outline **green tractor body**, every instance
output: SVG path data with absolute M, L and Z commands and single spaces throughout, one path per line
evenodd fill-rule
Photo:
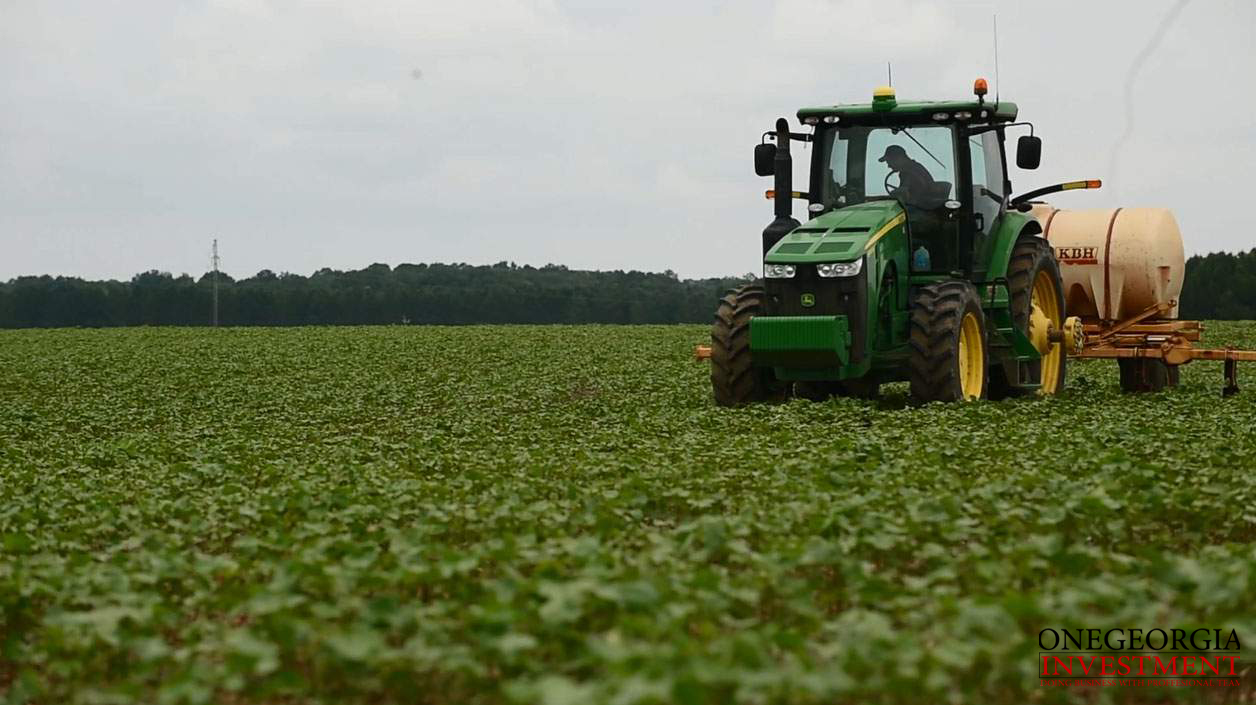
M 792 134 L 785 119 L 778 120 L 774 145 L 765 141 L 756 150 L 756 173 L 775 176 L 776 219 L 764 232 L 764 278 L 732 292 L 721 301 L 712 335 L 712 380 L 717 402 L 728 405 L 778 399 L 795 392 L 812 398 L 838 394 L 869 396 L 884 382 L 910 381 L 912 395 L 922 400 L 956 400 L 1058 392 L 1063 386 L 1066 349 L 1080 344 L 1080 325 L 1065 316 L 1058 264 L 1023 200 L 1012 198 L 1004 144 L 1007 129 L 1020 126 L 1014 103 L 986 104 L 982 81 L 976 101 L 896 103 L 891 92 L 881 88 L 871 104 L 805 108 L 797 116 L 812 131 Z M 811 143 L 810 191 L 793 192 L 790 141 Z M 1036 168 L 1041 144 L 1036 137 L 1022 135 L 1016 162 L 1023 168 Z M 791 215 L 792 198 L 806 199 L 811 220 L 799 224 Z M 1030 194 L 1076 187 L 1062 185 Z

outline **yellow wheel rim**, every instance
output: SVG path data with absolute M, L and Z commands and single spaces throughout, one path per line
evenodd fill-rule
M 1031 309 L 1037 306 L 1048 320 L 1052 328 L 1057 331 L 1063 331 L 1063 312 L 1059 303 L 1059 294 L 1054 280 L 1046 270 L 1038 272 L 1033 285 L 1031 297 Z M 1059 390 L 1061 361 L 1065 353 L 1062 345 L 1053 343 L 1049 345 L 1041 360 L 1041 386 L 1038 394 L 1056 394 Z
M 959 376 L 962 395 L 965 400 L 977 399 L 981 397 L 984 378 L 984 354 L 980 323 L 974 313 L 966 313 L 962 321 L 959 339 L 958 354 Z

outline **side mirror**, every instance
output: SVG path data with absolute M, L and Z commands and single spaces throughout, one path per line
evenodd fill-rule
M 772 176 L 775 172 L 775 161 L 777 150 L 776 144 L 766 143 L 762 143 L 755 146 L 754 155 L 754 166 L 756 175 L 761 176 Z
M 1017 143 L 1016 164 L 1018 168 L 1029 170 L 1038 168 L 1040 164 L 1041 152 L 1041 139 L 1035 136 L 1025 135 L 1019 138 Z

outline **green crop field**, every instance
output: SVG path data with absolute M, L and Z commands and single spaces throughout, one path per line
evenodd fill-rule
M 1235 628 L 1247 655 L 1256 645 L 1256 365 L 1239 366 L 1244 393 L 1222 400 L 1220 363 L 1192 363 L 1177 390 L 1140 397 L 1120 394 L 1112 361 L 1070 365 L 1067 393 L 1060 398 L 914 407 L 894 385 L 880 402 L 837 400 L 729 410 L 712 406 L 705 365 L 690 358 L 706 327 L 455 327 L 0 331 L 0 701 L 49 703 L 354 702 L 483 703 L 795 703 L 1252 702 L 1256 676 L 1244 654 L 1242 688 L 1060 688 L 1038 684 L 1038 633 L 1043 628 Z M 1256 323 L 1210 324 L 1206 342 L 1256 348 Z

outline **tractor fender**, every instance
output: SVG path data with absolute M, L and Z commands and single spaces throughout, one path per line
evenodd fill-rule
M 1005 213 L 992 234 L 989 267 L 986 272 L 986 280 L 993 281 L 1006 277 L 1012 252 L 1021 235 L 1029 234 L 1042 235 L 1041 225 L 1032 215 L 1013 211 Z
M 889 219 L 883 227 L 883 237 L 874 237 L 866 247 L 865 254 L 868 271 L 869 300 L 871 321 L 877 314 L 875 308 L 880 295 L 880 287 L 887 270 L 892 269 L 897 277 L 908 271 L 910 254 L 907 245 L 905 220 L 899 218 L 903 215 L 900 211 L 899 217 Z M 901 285 L 896 287 L 896 296 L 892 304 L 895 310 L 904 310 L 907 306 L 909 286 Z
M 864 341 L 870 357 L 879 343 L 888 346 L 900 342 L 898 334 L 891 333 L 888 340 L 879 341 L 875 332 L 884 315 L 891 319 L 890 331 L 897 329 L 893 322 L 896 317 L 905 319 L 909 306 L 910 288 L 907 281 L 902 278 L 909 270 L 909 254 L 906 235 L 906 223 L 900 211 L 900 215 L 886 221 L 884 236 L 871 241 L 865 251 L 868 290 L 866 320 L 869 329 Z M 893 298 L 887 302 L 889 311 L 881 311 L 882 297 L 881 289 L 889 272 L 893 273 Z
M 1000 340 L 991 344 L 997 351 L 1002 348 L 1010 348 L 1011 355 L 1007 357 L 1000 355 L 1000 361 L 1006 365 L 1014 365 L 1013 360 L 1031 360 L 1039 358 L 1039 353 L 1025 333 L 1016 327 L 1010 308 L 1010 293 L 1007 289 L 1006 280 L 1012 253 L 1021 235 L 1042 235 L 1042 229 L 1036 218 L 1022 212 L 1009 212 L 1004 214 L 992 235 L 991 254 L 985 278 L 987 282 L 1001 282 L 1004 286 L 992 286 L 985 306 L 991 326 L 991 337 Z

